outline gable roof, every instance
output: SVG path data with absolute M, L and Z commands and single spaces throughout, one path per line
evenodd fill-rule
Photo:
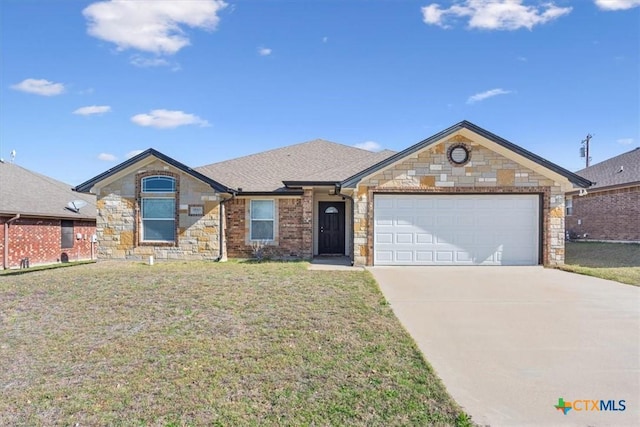
M 95 220 L 97 212 L 96 196 L 74 192 L 71 186 L 41 174 L 31 171 L 12 163 L 0 162 L 0 214 L 12 216 L 18 214 L 29 216 L 68 219 L 78 219 Z M 67 208 L 67 204 L 75 200 L 82 200 L 87 204 L 76 212 Z
M 412 146 L 385 159 L 380 162 L 365 169 L 344 180 L 341 185 L 346 188 L 353 187 L 363 178 L 372 174 L 435 143 L 436 143 L 462 129 L 466 129 L 518 154 L 566 178 L 575 185 L 586 188 L 592 184 L 589 180 L 571 172 L 525 149 L 478 126 L 468 121 L 464 120 Z
M 174 159 L 154 149 L 150 148 L 141 153 L 98 175 L 75 187 L 75 191 L 84 192 L 89 192 L 95 184 L 133 165 L 141 160 L 152 156 L 163 161 L 192 176 L 197 179 L 203 181 L 219 192 L 233 193 L 233 190 L 229 188 Z
M 640 183 L 640 146 L 630 151 L 593 165 L 576 172 L 579 175 L 595 183 L 591 188 L 596 189 L 607 187 L 624 185 L 634 183 Z
M 332 185 L 392 155 L 394 151 L 373 152 L 320 139 L 310 141 L 195 168 L 201 173 L 246 193 L 288 191 L 284 184 L 321 184 Z

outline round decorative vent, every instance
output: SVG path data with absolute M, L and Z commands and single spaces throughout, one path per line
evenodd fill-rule
M 462 166 L 470 161 L 471 156 L 470 149 L 464 144 L 455 144 L 450 147 L 447 153 L 448 160 L 455 166 Z

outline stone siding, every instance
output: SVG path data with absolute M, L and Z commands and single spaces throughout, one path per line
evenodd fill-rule
M 401 162 L 359 183 L 354 198 L 355 203 L 354 222 L 354 260 L 356 264 L 373 265 L 373 197 L 376 192 L 429 194 L 434 193 L 523 193 L 540 194 L 542 198 L 542 260 L 545 265 L 555 265 L 564 263 L 564 199 L 561 187 L 552 180 L 466 138 L 458 135 L 444 142 L 415 153 Z M 447 150 L 452 144 L 462 142 L 471 148 L 471 160 L 461 167 L 455 166 L 447 159 Z
M 137 170 L 101 188 L 97 196 L 98 214 L 97 219 L 98 259 L 145 259 L 151 256 L 160 259 L 211 260 L 220 257 L 220 196 L 208 185 L 177 169 L 158 160 Z M 172 243 L 151 243 L 142 241 L 140 234 L 141 225 L 140 206 L 140 181 L 144 176 L 169 175 L 176 178 L 176 240 Z M 203 216 L 190 216 L 188 209 L 189 205 L 203 206 Z

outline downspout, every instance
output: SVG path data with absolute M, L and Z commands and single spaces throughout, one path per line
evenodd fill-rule
M 8 249 L 9 241 L 9 227 L 10 223 L 15 221 L 19 219 L 21 215 L 19 213 L 13 217 L 8 220 L 4 223 L 4 246 L 3 265 L 3 269 L 8 269 L 8 265 L 9 247 Z
M 337 185 L 336 188 L 336 193 L 340 195 L 349 199 L 351 203 L 351 219 L 350 223 L 351 227 L 350 238 L 350 250 L 349 248 L 350 256 L 350 261 L 352 267 L 355 261 L 354 254 L 354 243 L 355 235 L 354 237 L 355 231 L 354 225 L 355 215 L 355 204 L 353 196 L 341 193 L 341 187 Z

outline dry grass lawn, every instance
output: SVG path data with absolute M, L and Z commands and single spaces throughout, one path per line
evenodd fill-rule
M 159 263 L 152 267 L 139 263 L 103 263 L 0 277 L 0 425 L 127 425 L 157 426 L 208 425 L 467 425 L 470 421 L 451 398 L 392 313 L 368 272 L 307 271 L 305 263 Z
M 560 267 L 564 270 L 570 271 L 625 283 L 640 286 L 640 244 L 584 242 L 566 242 L 565 266 Z

